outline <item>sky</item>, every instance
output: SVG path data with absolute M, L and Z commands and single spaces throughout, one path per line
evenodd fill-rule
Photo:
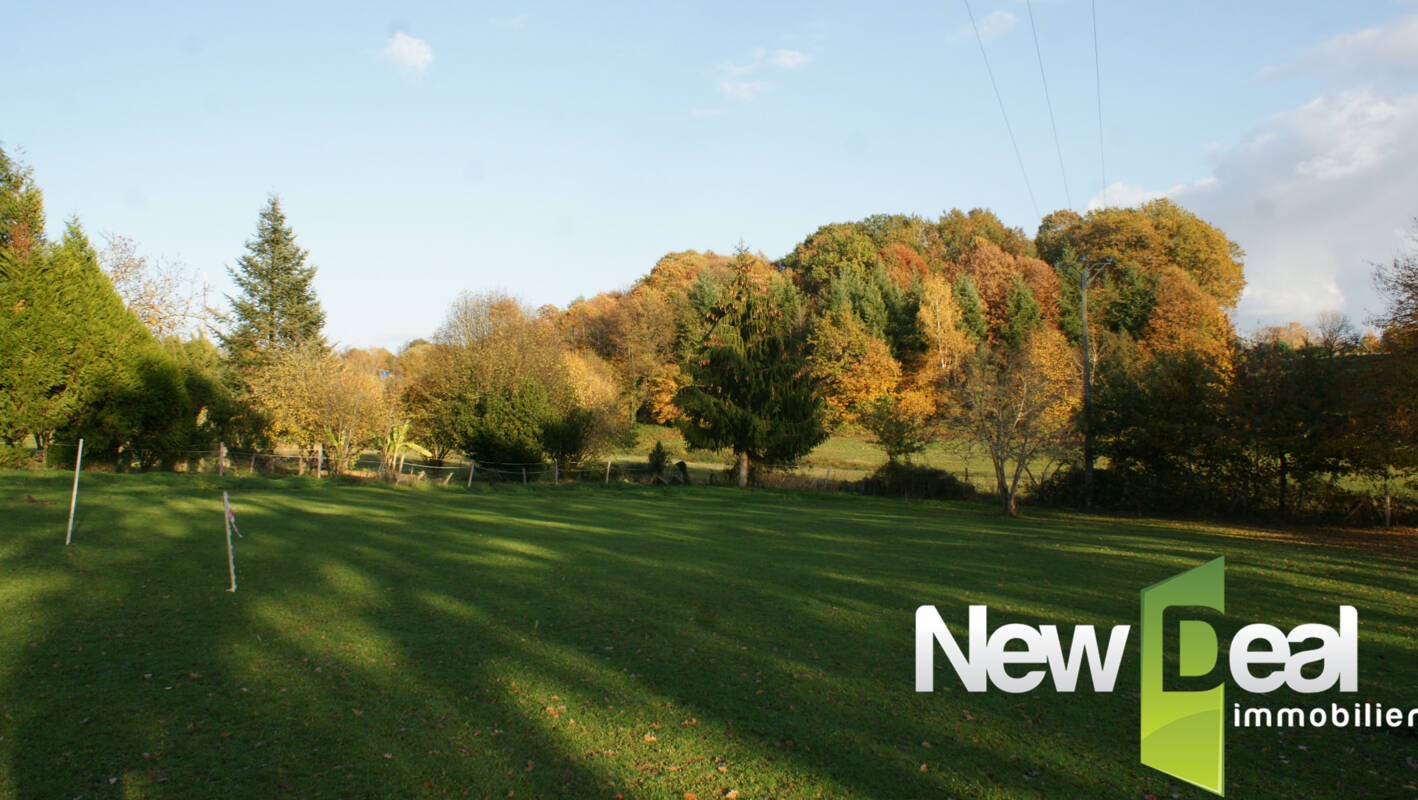
M 1247 290 L 1234 315 L 1241 331 L 1338 309 L 1361 324 L 1381 306 L 1371 286 L 1372 265 L 1406 252 L 1418 213 L 1418 4 L 1410 0 L 1363 2 L 1143 2 L 1063 0 L 942 2 L 486 3 L 87 3 L 10 1 L 0 7 L 0 75 L 8 76 L 0 117 L 0 145 L 32 166 L 45 196 L 52 234 L 76 213 L 89 233 L 129 235 L 149 257 L 181 262 L 209 283 L 214 302 L 233 289 L 226 270 L 241 255 L 268 194 L 277 193 L 302 245 L 309 250 L 332 342 L 392 348 L 432 332 L 460 290 L 504 289 L 536 307 L 628 287 L 668 251 L 748 248 L 777 259 L 821 225 L 887 212 L 935 217 L 950 208 L 986 207 L 1032 235 L 1042 214 L 1170 197 L 1221 228 L 1246 251 Z M 972 14 L 999 89 L 996 98 L 971 21 Z M 1091 11 L 1096 4 L 1097 73 Z

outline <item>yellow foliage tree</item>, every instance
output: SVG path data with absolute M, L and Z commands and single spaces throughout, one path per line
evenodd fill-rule
M 917 314 L 917 325 L 926 343 L 926 354 L 921 366 L 919 381 L 923 383 L 944 384 L 956 375 L 964 359 L 973 348 L 973 343 L 960 328 L 960 310 L 956 302 L 952 285 L 940 276 L 932 275 L 922 281 L 920 307 Z
M 889 459 L 893 462 L 903 458 L 909 465 L 912 455 L 925 449 L 934 436 L 937 410 L 935 391 L 929 387 L 909 386 L 879 398 L 860 414 L 861 424 L 873 434 L 873 440 L 884 449 Z
M 833 310 L 820 319 L 810 338 L 811 349 L 810 368 L 821 386 L 828 411 L 828 423 L 857 422 L 862 411 L 896 389 L 901 379 L 901 369 L 886 343 L 870 333 L 851 310 Z
M 996 480 L 996 492 L 1005 513 L 1016 514 L 1019 483 L 1031 460 L 1052 446 L 1060 445 L 1072 435 L 1075 415 L 1080 402 L 1079 377 L 1066 338 L 1053 326 L 1044 325 L 1037 328 L 1019 348 L 992 344 L 982 344 L 965 363 L 963 379 L 952 390 L 954 424 L 961 432 L 983 446 L 990 456 Z
M 362 449 L 376 443 L 392 426 L 391 406 L 386 397 L 385 387 L 377 376 L 363 373 L 317 344 L 306 344 L 279 352 L 250 377 L 249 389 L 251 401 L 269 421 L 272 432 L 278 439 L 297 446 L 308 453 L 318 444 L 324 445 L 334 472 L 346 470 Z
M 1170 266 L 1162 270 L 1156 294 L 1156 303 L 1140 343 L 1140 349 L 1146 355 L 1193 353 L 1202 358 L 1221 374 L 1229 374 L 1232 363 L 1232 329 L 1230 321 L 1215 298 L 1200 288 L 1190 274 L 1177 267 Z

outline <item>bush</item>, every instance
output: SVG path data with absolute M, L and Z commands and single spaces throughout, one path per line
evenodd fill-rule
M 0 469 L 9 470 L 23 469 L 29 465 L 32 456 L 25 447 L 0 444 Z
M 458 433 L 460 448 L 478 461 L 506 465 L 540 463 L 543 453 L 542 433 L 544 425 L 554 415 L 541 385 L 530 382 L 511 391 L 494 391 L 474 399 L 461 410 L 465 420 Z
M 597 420 L 594 413 L 586 409 L 574 408 L 561 417 L 550 420 L 544 423 L 541 434 L 542 447 L 553 460 L 564 468 L 569 468 L 585 459 L 590 454 Z
M 649 453 L 647 461 L 652 477 L 657 476 L 662 476 L 669 462 L 670 454 L 661 441 L 657 441 Z
M 977 495 L 974 486 L 958 479 L 953 475 L 943 470 L 889 461 L 861 482 L 863 493 L 874 496 L 949 500 L 972 499 Z
M 1274 491 L 1271 478 L 1261 467 L 1231 476 L 1228 482 L 1204 481 L 1194 476 L 1165 479 L 1147 471 L 1096 468 L 1093 477 L 1092 506 L 1101 510 L 1207 518 L 1280 519 L 1322 521 L 1345 524 L 1375 524 L 1382 521 L 1381 500 L 1370 493 L 1346 488 L 1317 477 L 1291 483 L 1292 496 L 1283 518 L 1273 503 L 1276 499 L 1260 490 Z M 1082 469 L 1067 467 L 1057 471 L 1038 486 L 1030 497 L 1040 504 L 1062 507 L 1082 507 L 1084 498 Z

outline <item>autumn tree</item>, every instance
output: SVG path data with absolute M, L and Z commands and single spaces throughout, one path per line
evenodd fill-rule
M 977 247 L 977 242 L 983 240 L 1008 255 L 1018 257 L 1035 255 L 1034 245 L 1021 229 L 1008 227 L 991 211 L 978 208 L 965 212 L 955 208 L 943 215 L 933 224 L 925 227 L 925 252 L 933 267 L 961 263 L 969 252 Z
M 1078 400 L 1077 377 L 1066 340 L 1053 326 L 1042 323 L 1022 299 L 1011 304 L 1019 318 L 1010 317 L 1005 324 L 1014 332 L 998 341 L 981 343 L 963 364 L 963 378 L 954 386 L 952 422 L 955 428 L 972 441 L 982 445 L 990 456 L 996 480 L 996 494 L 1005 513 L 1016 514 L 1019 484 L 1031 461 L 1048 448 L 1061 444 L 1073 431 L 1073 419 Z
M 676 315 L 670 297 L 664 292 L 650 286 L 641 286 L 624 297 L 619 304 L 611 332 L 612 352 L 608 362 L 615 366 L 621 381 L 627 412 L 627 423 L 632 425 L 639 411 L 650 399 L 655 385 L 675 371 L 674 352 L 677 334 Z
M 815 296 L 823 292 L 839 274 L 846 273 L 867 276 L 882 265 L 879 247 L 868 234 L 852 223 L 834 223 L 820 228 L 782 260 L 780 266 L 792 276 L 808 296 Z
M 936 398 L 930 389 L 917 385 L 902 385 L 897 391 L 877 398 L 859 412 L 860 422 L 872 435 L 872 441 L 881 446 L 891 463 L 902 459 L 909 464 L 913 455 L 922 452 L 935 439 L 938 408 Z
M 809 361 L 811 372 L 821 389 L 826 404 L 828 424 L 856 422 L 864 410 L 875 405 L 878 400 L 895 392 L 901 379 L 900 365 L 892 356 L 887 344 L 869 331 L 850 307 L 836 307 L 815 319 L 809 339 L 811 354 Z
M 685 413 L 679 425 L 689 445 L 697 449 L 732 449 L 738 486 L 747 486 L 752 463 L 793 463 L 826 438 L 823 401 L 810 375 L 801 298 L 793 286 L 760 261 L 742 250 L 735 259 L 733 277 L 727 285 L 702 295 L 705 330 L 700 349 L 686 367 L 691 382 L 677 394 L 676 403 Z
M 269 422 L 273 433 L 278 439 L 298 445 L 308 453 L 322 444 L 335 472 L 345 471 L 362 450 L 377 443 L 393 423 L 384 387 L 377 377 L 361 372 L 315 340 L 272 353 L 248 378 L 250 396 Z
M 128 236 L 109 235 L 99 259 L 103 269 L 131 312 L 140 319 L 159 340 L 173 338 L 203 327 L 209 318 L 202 292 L 191 272 L 179 263 L 153 259 L 141 253 L 136 242 Z
M 396 381 L 395 393 L 401 413 L 410 424 L 408 436 L 429 450 L 433 465 L 440 466 L 458 446 L 458 420 L 452 404 L 462 380 L 458 360 L 452 346 L 417 340 L 405 347 L 396 357 L 395 365 Z

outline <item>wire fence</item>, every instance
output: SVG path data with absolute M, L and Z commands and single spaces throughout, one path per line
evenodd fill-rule
M 646 461 L 617 457 L 564 464 L 553 461 L 501 462 L 472 459 L 458 461 L 397 457 L 367 451 L 339 456 L 323 448 L 270 450 L 230 448 L 220 443 L 216 447 L 183 450 L 153 468 L 179 473 L 230 476 L 287 476 L 338 477 L 399 483 L 433 483 L 471 488 L 475 483 L 514 485 L 646 483 L 675 484 L 731 484 L 737 481 L 732 462 L 688 464 L 682 460 L 658 470 Z M 833 465 L 754 463 L 750 483 L 762 487 L 855 491 L 865 471 Z M 50 443 L 34 452 L 36 461 L 53 465 L 72 464 L 75 444 Z M 111 459 L 84 463 L 122 470 L 141 467 L 131 457 L 120 464 Z

